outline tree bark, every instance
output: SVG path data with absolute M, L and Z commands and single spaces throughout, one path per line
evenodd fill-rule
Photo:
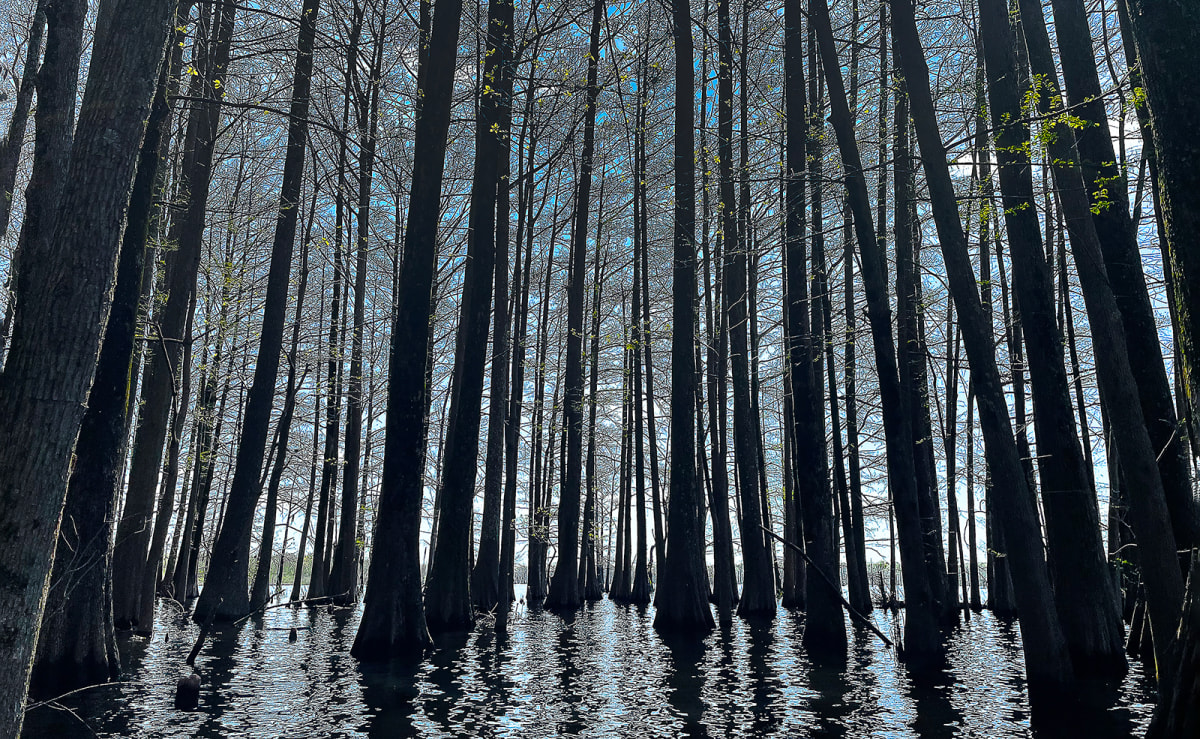
M 785 21 L 785 67 L 787 74 L 786 100 L 788 109 L 787 131 L 786 242 L 785 266 L 788 300 L 785 313 L 788 336 L 788 348 L 795 447 L 793 473 L 797 482 L 798 510 L 802 515 L 804 551 L 823 575 L 836 577 L 839 570 L 835 531 L 827 472 L 823 393 L 814 371 L 824 359 L 820 343 L 821 311 L 817 307 L 819 282 L 814 280 L 812 301 L 807 288 L 809 276 L 804 229 L 805 177 L 807 166 L 808 113 L 805 99 L 802 61 L 803 41 L 799 8 L 788 6 L 785 11 L 793 10 Z M 836 662 L 845 661 L 846 634 L 840 601 L 816 572 L 806 579 L 804 594 L 807 620 L 802 642 L 813 658 Z M 819 268 L 817 235 L 821 230 L 819 190 L 814 180 L 814 234 L 813 273 L 823 273 L 823 263 Z
M 113 515 L 118 496 L 128 428 L 127 410 L 148 223 L 153 209 L 153 188 L 159 163 L 159 145 L 170 108 L 167 97 L 167 81 L 172 70 L 162 67 L 135 175 L 118 264 L 112 305 L 76 448 L 79 453 L 69 479 L 63 515 L 31 679 L 29 692 L 37 699 L 49 698 L 87 685 L 115 678 L 119 667 L 111 609 L 111 539 Z
M 633 353 L 629 336 L 629 328 L 627 323 L 624 329 L 622 345 L 625 347 L 621 387 L 622 395 L 621 438 L 617 508 L 617 531 L 612 583 L 609 590 L 610 601 L 628 602 L 631 588 L 630 566 L 629 503 L 632 479 L 631 473 L 632 463 L 632 369 Z M 622 308 L 623 318 L 625 312 L 623 303 Z
M 1145 0 L 1121 0 L 1137 50 L 1136 61 L 1149 114 L 1150 130 L 1141 132 L 1152 143 L 1158 168 L 1158 187 L 1159 201 L 1175 288 L 1175 305 L 1180 327 L 1179 344 L 1188 403 L 1194 416 L 1200 399 L 1200 377 L 1196 365 L 1198 330 L 1196 323 L 1200 314 L 1200 149 L 1194 133 L 1200 122 L 1200 100 L 1191 94 L 1200 64 L 1200 46 L 1196 42 L 1196 29 L 1200 22 L 1200 8 L 1180 0 L 1152 3 Z M 1130 340 L 1136 339 L 1127 331 Z
M 737 212 L 732 165 L 733 93 L 732 89 L 733 49 L 728 0 L 718 0 L 718 39 L 720 64 L 718 74 L 718 144 L 721 200 L 720 217 L 724 251 L 724 309 L 727 316 L 733 375 L 735 453 L 742 512 L 740 524 L 743 562 L 743 592 L 738 607 L 738 615 L 773 617 L 776 609 L 775 579 L 769 550 L 760 526 L 763 519 L 761 502 L 756 424 L 752 415 L 748 340 L 747 289 L 747 252 L 738 235 Z
M 491 611 L 499 603 L 500 574 L 502 470 L 505 452 L 504 437 L 507 419 L 509 364 L 511 354 L 508 275 L 509 263 L 508 223 L 509 163 L 511 151 L 512 96 L 513 92 L 512 29 L 513 6 L 511 2 L 489 3 L 489 32 L 487 58 L 497 57 L 492 78 L 486 76 L 487 84 L 495 86 L 499 96 L 494 112 L 500 140 L 496 145 L 497 168 L 494 186 L 496 195 L 493 333 L 484 483 L 484 502 L 478 554 L 471 575 L 470 589 L 474 606 L 481 611 Z
M 1178 672 L 1172 681 L 1173 689 L 1161 698 L 1147 734 L 1148 739 L 1186 739 L 1200 734 L 1200 556 L 1193 550 L 1183 611 L 1177 630 L 1180 652 Z
M 643 605 L 650 603 L 650 581 L 647 554 L 645 416 L 646 398 L 644 394 L 642 356 L 641 352 L 644 339 L 641 320 L 642 286 L 640 253 L 644 246 L 641 242 L 641 221 L 644 217 L 644 201 L 636 197 L 634 212 L 635 229 L 638 233 L 634 243 L 632 301 L 630 320 L 630 335 L 632 382 L 631 400 L 632 424 L 632 485 L 635 492 L 634 511 L 636 518 L 636 538 L 628 599 L 632 604 Z M 644 161 L 641 155 L 636 154 L 635 181 L 645 178 Z M 639 79 L 645 84 L 644 64 Z M 641 129 L 641 114 L 639 110 L 637 127 Z M 634 145 L 636 150 L 642 149 L 640 141 Z
M 844 308 L 846 327 L 845 360 L 846 430 L 850 501 L 850 515 L 860 572 L 857 578 L 858 600 L 851 589 L 851 602 L 863 613 L 869 613 L 872 609 L 866 563 L 866 548 L 861 469 L 857 382 L 857 347 L 858 337 L 854 271 L 853 213 L 847 196 L 844 212 L 843 238 L 844 242 L 843 261 L 845 288 L 845 301 Z M 888 87 L 880 85 L 878 124 L 879 128 L 878 162 L 887 162 L 887 139 L 888 102 L 892 92 Z M 886 216 L 887 192 L 887 166 L 879 166 L 877 178 L 877 222 L 884 223 Z M 886 3 L 880 3 L 880 68 L 887 68 L 889 44 L 887 29 Z M 876 235 L 880 251 L 886 252 L 886 229 L 880 228 Z
M 827 5 L 824 0 L 811 0 L 810 21 L 815 29 L 831 105 L 830 119 L 833 124 L 846 175 L 846 185 L 861 257 L 864 284 L 879 376 L 885 431 L 890 486 L 896 505 L 907 611 L 905 630 L 907 659 L 916 668 L 940 662 L 942 651 L 930 585 L 924 562 L 912 444 L 911 429 L 902 414 L 901 394 L 884 271 L 885 258 L 875 233 L 858 147 L 854 139 L 853 124 L 840 71 Z
M 318 428 L 320 424 L 320 396 L 318 390 L 314 395 L 312 427 L 314 431 L 312 435 L 311 460 L 308 491 L 299 541 L 293 583 L 289 601 L 294 603 L 301 599 L 301 586 L 303 581 L 304 567 L 312 517 L 312 511 L 316 496 L 316 489 L 318 474 L 318 462 L 320 457 Z M 318 361 L 314 388 L 321 388 L 321 367 Z M 322 290 L 317 322 L 319 326 L 324 311 L 323 288 Z M 318 335 L 315 350 L 317 355 L 320 355 L 320 340 Z
M 642 340 L 641 345 L 645 362 L 645 407 L 651 489 L 651 504 L 654 544 L 654 574 L 652 579 L 656 585 L 663 568 L 666 544 L 663 526 L 663 506 L 660 479 L 656 409 L 656 397 L 654 387 L 653 346 L 649 281 L 649 204 L 647 178 L 643 176 L 635 179 L 635 187 L 640 199 L 641 286 L 642 302 Z M 645 85 L 639 88 L 641 124 L 637 126 L 641 165 L 640 169 L 644 174 L 648 163 L 646 148 L 647 118 L 649 110 L 649 91 Z
M 335 194 L 335 230 L 333 246 L 333 279 L 328 332 L 327 385 L 323 454 L 315 524 L 312 565 L 306 599 L 310 601 L 328 596 L 328 575 L 332 552 L 327 540 L 331 530 L 332 509 L 338 478 L 338 451 L 341 426 L 341 405 L 345 335 L 341 328 L 344 324 L 345 302 L 346 259 L 343 244 L 345 213 L 344 198 L 347 163 L 347 142 L 343 138 L 339 143 L 337 166 L 337 188 Z M 342 127 L 348 125 L 350 90 L 343 90 Z
M 787 352 L 785 418 L 791 452 L 784 480 L 785 539 L 805 547 L 802 513 L 801 485 L 810 484 L 815 473 L 809 470 L 804 476 L 796 466 L 805 453 L 798 448 L 802 432 L 811 433 L 812 409 L 808 407 L 812 380 L 808 354 L 811 348 L 805 230 L 806 176 L 812 176 L 815 184 L 815 172 L 809 172 L 807 140 L 812 136 L 805 97 L 803 58 L 805 46 L 799 3 L 785 4 L 784 52 L 785 87 L 783 93 L 787 112 L 784 123 L 786 154 L 783 188 L 784 212 L 784 304 L 785 348 Z M 785 546 L 781 604 L 786 608 L 805 608 L 804 563 L 795 550 Z M 814 166 L 821 157 L 817 155 L 812 158 Z
M 476 349 L 486 346 L 495 266 L 495 200 L 500 146 L 503 135 L 498 126 L 500 91 L 492 86 L 497 80 L 500 53 L 490 53 L 485 61 L 475 134 L 476 150 L 469 214 L 468 247 L 452 377 L 449 416 L 441 474 L 437 546 L 433 550 L 425 594 L 426 621 L 432 631 L 469 629 L 474 622 L 470 588 L 472 531 L 481 406 L 486 353 Z M 489 5 L 489 45 L 501 43 L 493 16 L 499 4 Z
M 80 111 L 78 129 L 68 162 L 51 235 L 38 249 L 26 251 L 22 278 L 30 286 L 17 312 L 10 352 L 0 379 L 0 416 L 6 419 L 0 433 L 0 525 L 0 569 L 9 574 L 0 581 L 0 736 L 19 735 L 32 655 L 35 647 L 75 443 L 96 364 L 101 335 L 106 323 L 125 210 L 167 34 L 171 2 L 103 1 L 98 13 L 89 76 Z M 84 16 L 81 3 L 77 17 L 81 30 Z M 47 346 L 46 336 L 56 337 L 52 348 Z
M 429 395 L 425 369 L 429 355 L 430 303 L 436 257 L 436 239 L 457 45 L 462 7 L 462 0 L 440 0 L 433 15 L 427 63 L 420 66 L 418 87 L 423 93 L 417 119 L 413 179 L 408 212 L 405 257 L 400 272 L 401 297 L 393 321 L 382 490 L 362 618 L 351 654 L 362 661 L 377 661 L 397 657 L 418 658 L 431 643 L 421 596 L 420 540 L 419 536 Z
M 1053 284 L 1042 243 L 1029 160 L 1029 131 L 1021 116 L 1017 66 L 1007 8 L 1003 0 L 980 0 L 980 31 L 985 54 L 1003 209 L 1012 252 L 1013 286 L 1027 345 L 1043 501 L 1051 575 L 1055 585 L 1055 602 L 1076 671 L 1122 673 L 1125 669 L 1121 616 L 1100 533 L 1098 508 L 1087 473 L 1073 418 L 1061 338 L 1055 320 Z
M 537 348 L 535 355 L 534 410 L 532 422 L 534 439 L 531 446 L 530 475 L 531 484 L 528 493 L 529 512 L 528 517 L 527 584 L 526 597 L 529 602 L 540 604 L 544 598 L 547 575 L 544 568 L 548 533 L 542 529 L 543 511 L 542 489 L 546 473 L 543 455 L 547 428 L 545 421 L 545 385 L 549 332 L 551 278 L 553 274 L 554 246 L 553 241 L 548 249 L 545 277 L 541 299 L 541 313 L 538 325 Z M 556 212 L 553 221 L 558 221 Z
M 588 56 L 587 93 L 584 116 L 584 133 L 576 195 L 571 247 L 570 280 L 567 297 L 566 371 L 564 397 L 564 440 L 566 451 L 558 514 L 558 565 L 551 581 L 546 601 L 547 607 L 566 609 L 578 607 L 582 602 L 578 576 L 580 497 L 582 483 L 583 399 L 582 355 L 585 271 L 597 108 L 600 29 L 605 5 L 604 0 L 595 0 L 592 14 Z
M 1067 693 L 1074 680 L 1060 623 L 1053 610 L 1053 596 L 1040 542 L 1040 529 L 1034 497 L 1024 473 L 1017 450 L 993 348 L 992 332 L 978 295 L 932 101 L 928 72 L 910 0 L 892 0 L 896 46 L 911 100 L 913 118 L 934 211 L 934 217 L 954 301 L 960 320 L 979 404 L 989 466 L 1000 491 L 997 501 L 1011 566 L 1021 584 L 1016 593 L 1022 624 L 1031 705 L 1036 712 Z
M 385 32 L 381 28 L 376 30 L 367 71 L 366 90 L 357 79 L 359 64 L 356 53 L 353 67 L 356 84 L 356 119 L 360 133 L 354 300 L 354 310 L 347 401 L 347 417 L 341 513 L 337 547 L 333 553 L 329 591 L 335 603 L 347 605 L 358 601 L 358 574 L 363 542 L 358 531 L 360 500 L 366 490 L 360 490 L 359 479 L 364 467 L 362 460 L 363 412 L 363 355 L 368 245 L 372 199 L 372 186 L 377 142 L 383 47 L 385 42 Z
M 597 521 L 598 502 L 597 498 L 598 486 L 596 466 L 597 448 L 596 433 L 598 402 L 601 316 L 600 308 L 602 299 L 604 274 L 600 256 L 604 218 L 604 176 L 602 172 L 599 196 L 596 233 L 595 239 L 596 249 L 593 261 L 593 288 L 592 292 L 589 360 L 590 366 L 588 401 L 588 444 L 585 465 L 585 479 L 586 493 L 583 518 L 581 551 L 579 566 L 579 585 L 583 599 L 591 601 L 600 599 L 602 592 L 597 567 L 596 549 L 600 531 Z
M 1154 649 L 1162 688 L 1168 688 L 1175 669 L 1173 657 L 1173 630 L 1178 620 L 1183 596 L 1183 578 L 1179 567 L 1169 511 L 1154 448 L 1141 409 L 1116 299 L 1103 261 L 1072 129 L 1052 119 L 1047 123 L 1053 133 L 1047 145 L 1086 304 L 1095 343 L 1107 348 L 1096 355 L 1098 375 L 1127 480 L 1142 493 L 1131 497 L 1134 529 L 1138 544 L 1139 560 L 1147 597 L 1147 611 L 1156 635 Z M 1022 25 L 1032 71 L 1039 83 L 1037 99 L 1039 114 L 1050 116 L 1063 105 L 1053 74 L 1053 59 L 1041 6 L 1023 0 L 1020 4 Z
M 307 142 L 313 55 L 319 0 L 305 0 L 301 10 L 289 119 L 288 137 L 277 220 L 268 275 L 261 334 L 253 378 L 247 396 L 239 445 L 221 528 L 213 547 L 205 585 L 193 613 L 194 620 L 202 621 L 211 616 L 222 621 L 239 619 L 249 612 L 248 579 L 250 537 L 261 488 L 260 478 L 282 346 L 288 288 Z
M 145 618 L 143 585 L 153 532 L 152 520 L 163 462 L 163 454 L 170 427 L 172 405 L 178 397 L 184 354 L 184 336 L 192 310 L 207 218 L 207 208 L 223 94 L 220 82 L 228 65 L 236 10 L 233 2 L 223 2 L 210 16 L 213 28 L 200 28 L 207 37 L 198 41 L 193 64 L 199 73 L 192 79 L 189 95 L 197 100 L 189 116 L 178 196 L 186 200 L 185 212 L 171 227 L 171 237 L 179 246 L 168 258 L 167 295 L 161 311 L 156 313 L 153 332 L 158 340 L 143 370 L 141 407 L 134 441 L 124 508 L 118 523 L 113 558 L 114 621 L 118 629 L 132 629 L 141 634 L 150 634 L 154 624 L 142 622 Z
M 287 387 L 283 409 L 276 433 L 276 456 L 269 480 L 263 526 L 255 575 L 250 592 L 250 611 L 259 611 L 270 601 L 269 584 L 279 486 L 285 466 L 297 393 L 307 372 L 307 366 L 297 380 L 297 367 L 300 330 L 303 307 L 309 274 L 309 242 L 306 237 L 301 246 L 299 280 L 290 349 L 288 353 Z M 297 569 L 302 568 L 302 563 L 298 558 Z
M 522 420 L 530 284 L 532 275 L 533 229 L 534 212 L 533 203 L 534 188 L 533 163 L 537 147 L 536 137 L 531 134 L 527 170 L 529 174 L 518 204 L 517 255 L 513 280 L 515 295 L 519 295 L 514 323 L 512 353 L 512 381 L 509 386 L 509 403 L 504 442 L 505 477 L 501 531 L 497 629 L 506 629 L 511 603 L 514 598 L 518 449 Z M 527 91 L 521 138 L 517 151 L 523 150 L 534 100 L 535 85 L 530 84 Z M 519 248 L 523 238 L 526 239 L 524 269 Z M 507 202 L 506 195 L 502 192 L 499 205 L 502 211 Z M 519 182 L 526 172 L 520 172 Z M 531 75 L 535 65 L 531 61 Z M 498 216 L 503 221 L 507 216 Z
M 713 617 L 707 603 L 707 580 L 704 546 L 704 495 L 694 467 L 697 388 L 695 329 L 696 291 L 694 131 L 694 52 L 690 8 L 686 0 L 672 1 L 671 28 L 675 53 L 674 227 L 673 237 L 672 308 L 671 433 L 667 540 L 656 603 L 655 627 L 661 629 L 706 631 L 714 627 Z
M 894 145 L 896 163 L 893 190 L 897 322 L 898 368 L 902 393 L 901 404 L 910 427 L 920 515 L 924 559 L 938 620 L 945 622 L 947 618 L 945 587 L 945 563 L 940 532 L 940 513 L 938 508 L 931 451 L 932 440 L 924 427 L 928 412 L 923 346 L 918 323 L 918 306 L 920 301 L 919 268 L 916 261 L 917 249 L 915 209 L 913 202 L 915 186 L 910 143 L 907 89 L 901 80 L 895 112 Z
M 967 599 L 958 597 L 960 582 L 965 583 L 966 574 L 963 570 L 961 552 L 961 527 L 957 495 L 958 472 L 957 467 L 959 364 L 960 337 L 954 322 L 952 302 L 947 311 L 946 337 L 948 342 L 945 380 L 947 388 L 947 395 L 943 435 L 943 445 L 945 453 L 947 492 L 947 604 L 956 614 Z
M 38 102 L 35 114 L 35 136 L 32 167 L 25 194 L 25 216 L 10 263 L 10 292 L 3 323 L 0 327 L 0 350 L 13 329 L 21 294 L 42 289 L 42 285 L 31 284 L 22 265 L 23 253 L 40 253 L 46 248 L 45 242 L 53 236 L 54 219 L 70 156 L 83 40 L 82 15 L 87 11 L 78 1 L 50 7 L 42 5 L 46 26 L 45 56 L 34 81 Z

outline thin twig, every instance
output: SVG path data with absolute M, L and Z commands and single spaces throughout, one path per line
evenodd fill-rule
M 51 702 L 46 703 L 47 706 L 67 713 L 74 717 L 77 721 L 83 725 L 93 737 L 98 737 L 94 729 L 74 710 L 56 702 L 51 701 Z

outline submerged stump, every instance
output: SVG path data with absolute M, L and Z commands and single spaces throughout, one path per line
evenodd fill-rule
M 181 677 L 177 682 L 174 704 L 176 709 L 188 711 L 194 710 L 198 707 L 200 688 L 200 678 L 199 674 L 194 673 L 188 676 Z

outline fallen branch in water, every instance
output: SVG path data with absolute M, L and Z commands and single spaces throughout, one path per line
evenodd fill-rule
M 222 597 L 210 612 L 208 617 L 202 626 L 197 640 L 185 661 L 186 664 L 194 669 L 194 661 L 207 637 L 214 619 L 216 611 L 224 601 Z
M 98 737 L 94 729 L 74 710 L 55 701 L 42 702 L 48 707 L 68 713 L 84 726 L 93 737 Z
M 761 529 L 769 535 L 792 549 L 801 556 L 806 563 L 834 593 L 853 619 L 857 620 L 864 625 L 882 640 L 886 646 L 890 648 L 894 646 L 892 641 L 885 636 L 868 618 L 853 607 L 842 594 L 840 589 L 810 558 L 801 547 L 787 540 L 765 527 L 760 525 Z
M 78 688 L 58 696 L 33 703 L 26 706 L 26 711 L 56 703 L 63 699 L 81 692 L 89 690 L 94 688 L 107 686 L 132 684 L 131 682 L 125 681 L 109 681 L 111 682 L 96 683 Z
M 263 613 L 268 610 L 279 608 L 297 606 L 312 603 L 319 604 L 328 603 L 332 604 L 333 599 L 340 596 L 336 594 L 334 595 L 322 596 L 292 601 L 288 601 L 270 605 L 265 605 L 249 613 L 233 622 L 232 625 L 236 626 L 244 622 L 256 614 Z

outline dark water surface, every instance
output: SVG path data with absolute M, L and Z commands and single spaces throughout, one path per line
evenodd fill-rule
M 937 678 L 914 681 L 877 637 L 862 629 L 852 632 L 850 661 L 845 671 L 813 666 L 800 646 L 803 618 L 783 611 L 770 625 L 735 620 L 730 629 L 717 629 L 700 644 L 665 640 L 652 628 L 653 610 L 614 605 L 606 600 L 579 610 L 572 623 L 550 613 L 519 610 L 507 640 L 498 640 L 490 623 L 482 623 L 473 633 L 440 637 L 437 650 L 418 667 L 363 667 L 349 655 L 360 611 L 274 608 L 264 618 L 215 634 L 195 661 L 203 679 L 200 709 L 190 713 L 172 709 L 174 686 L 198 632 L 173 605 L 161 605 L 153 640 L 122 638 L 121 647 L 125 664 L 121 683 L 91 689 L 61 701 L 79 717 L 43 706 L 28 713 L 23 737 L 89 736 L 114 737 L 345 737 L 576 736 L 1027 737 L 1075 736 L 1102 739 L 1142 735 L 1151 713 L 1149 684 L 1138 665 L 1120 682 L 1087 687 L 1089 708 L 1072 708 L 1067 727 L 1030 731 L 1018 627 L 985 614 L 974 615 L 949 637 L 948 669 Z M 872 618 L 884 633 L 896 633 L 891 616 L 877 611 Z M 291 626 L 300 629 L 297 643 L 287 641 Z

